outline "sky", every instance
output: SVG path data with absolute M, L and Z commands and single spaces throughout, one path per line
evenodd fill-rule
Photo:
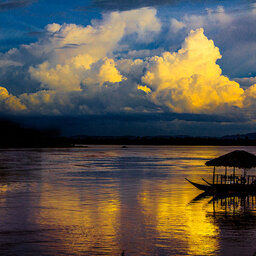
M 256 2 L 241 0 L 230 1 L 174 0 L 79 0 L 75 1 L 37 0 L 1 0 L 0 8 L 0 115 L 37 128 L 59 128 L 64 135 L 84 134 L 89 135 L 124 135 L 147 136 L 172 135 L 210 136 L 256 132 L 256 10 Z

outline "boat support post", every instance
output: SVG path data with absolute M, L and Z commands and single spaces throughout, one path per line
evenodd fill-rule
M 213 172 L 213 184 L 215 184 L 215 167 L 214 165 Z

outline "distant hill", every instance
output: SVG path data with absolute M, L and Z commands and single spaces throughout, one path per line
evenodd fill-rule
M 230 139 L 235 140 L 239 139 L 246 140 L 256 140 L 256 133 L 249 133 L 245 134 L 241 134 L 231 135 L 226 135 L 220 138 L 225 139 Z
M 53 130 L 47 129 L 49 130 L 40 130 L 29 128 L 24 127 L 17 123 L 12 121 L 2 119 L 0 122 L 0 147 L 3 148 L 11 147 L 12 148 L 19 147 L 17 148 L 24 147 L 62 147 L 71 146 L 70 139 L 64 137 L 60 137 L 58 131 L 53 129 Z
M 47 129 L 41 130 L 25 127 L 15 122 L 7 120 L 0 120 L 0 148 L 10 148 L 33 147 L 37 148 L 48 147 L 61 147 L 84 146 L 92 144 L 105 145 L 178 145 L 256 145 L 256 133 L 229 135 L 217 138 L 211 137 L 195 137 L 184 135 L 168 136 L 162 135 L 164 136 L 94 136 L 80 135 L 69 137 L 60 136 L 59 130 L 53 129 Z

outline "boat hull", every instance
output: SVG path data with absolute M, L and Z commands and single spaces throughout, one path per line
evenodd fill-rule
M 188 182 L 197 188 L 205 192 L 212 194 L 224 194 L 222 193 L 229 194 L 256 194 L 256 185 L 252 184 L 220 184 L 204 185 L 193 182 L 187 179 L 186 179 Z

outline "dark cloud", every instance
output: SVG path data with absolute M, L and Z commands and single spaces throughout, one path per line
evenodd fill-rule
M 256 32 L 254 28 L 256 20 L 256 15 L 251 15 L 249 19 L 248 16 L 244 15 L 240 17 L 235 19 L 234 19 L 230 28 L 222 31 L 217 35 L 212 38 L 215 40 L 216 45 L 220 47 L 223 57 L 220 63 L 222 65 L 224 74 L 226 74 L 231 77 L 255 76 L 256 64 L 256 54 L 255 56 L 256 47 L 255 43 L 256 39 Z
M 145 0 L 111 0 L 113 1 L 105 0 L 93 0 L 89 6 L 85 7 L 81 7 L 82 11 L 83 9 L 94 8 L 98 8 L 106 10 L 121 10 L 121 11 L 139 8 L 146 7 L 151 7 L 161 5 L 171 4 L 175 4 L 179 1 L 177 0 Z
M 212 136 L 221 136 L 229 134 L 253 132 L 255 131 L 255 126 L 241 120 L 237 120 L 221 116 L 217 116 L 190 114 L 164 113 L 154 113 L 150 114 L 118 114 L 96 115 L 74 116 L 6 116 L 0 116 L 3 118 L 11 120 L 21 124 L 26 127 L 30 127 L 38 129 L 57 129 L 61 131 L 62 135 L 84 135 L 107 136 L 125 136 L 129 135 L 136 136 L 146 136 L 175 135 Z
M 121 11 L 135 9 L 145 7 L 154 7 L 164 5 L 170 5 L 191 4 L 219 4 L 217 5 L 228 3 L 230 2 L 227 0 L 92 0 L 90 4 L 87 6 L 81 7 L 78 9 L 82 10 L 86 10 L 90 9 L 97 8 L 110 11 L 117 10 Z M 254 2 L 251 0 L 239 0 L 231 2 L 234 3 L 247 3 Z
M 24 7 L 36 1 L 34 0 L 18 0 L 14 1 L 0 1 L 0 11 L 5 11 L 13 9 L 20 8 Z
M 57 49 L 65 49 L 72 48 L 76 48 L 84 44 L 67 44 L 64 46 Z
M 30 31 L 32 32 L 28 32 L 24 35 L 27 35 L 33 37 L 37 37 L 37 38 L 45 34 L 45 32 L 43 31 Z

